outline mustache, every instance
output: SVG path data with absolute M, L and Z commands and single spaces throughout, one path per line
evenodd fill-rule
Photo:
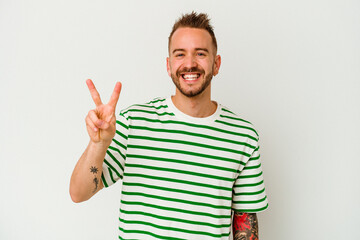
M 205 72 L 204 70 L 197 67 L 193 67 L 189 68 L 185 67 L 181 69 L 178 69 L 176 72 L 177 77 L 180 77 L 181 74 L 193 72 L 197 72 L 201 74 L 204 74 Z

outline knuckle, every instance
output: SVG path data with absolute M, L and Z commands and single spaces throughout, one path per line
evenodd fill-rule
M 95 111 L 96 110 L 91 110 L 89 113 L 89 115 L 90 119 L 94 120 L 98 119 L 97 115 Z

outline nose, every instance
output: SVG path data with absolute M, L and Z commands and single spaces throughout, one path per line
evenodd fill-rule
M 191 55 L 187 56 L 184 60 L 184 67 L 191 69 L 192 68 L 197 67 L 197 62 L 195 57 Z

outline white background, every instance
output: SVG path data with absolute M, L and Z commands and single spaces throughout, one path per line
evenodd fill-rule
M 213 98 L 252 122 L 260 132 L 263 167 L 266 187 L 270 205 L 268 210 L 259 214 L 261 240 L 346 239 L 360 239 L 359 225 L 360 219 L 359 155 L 360 133 L 360 2 L 356 0 L 300 0 L 184 1 L 96 1 L 0 0 L 0 164 L 1 197 L 0 202 L 0 240 L 23 239 L 35 240 L 62 239 L 117 239 L 118 212 L 121 183 L 101 192 L 86 203 L 73 204 L 68 193 L 69 180 L 74 166 L 88 142 L 84 119 L 88 111 L 94 107 L 85 83 L 86 78 L 93 79 L 104 101 L 108 100 L 116 81 L 124 83 L 117 111 L 134 103 L 142 103 L 158 96 L 168 96 L 174 93 L 174 87 L 166 72 L 167 38 L 175 19 L 184 13 L 194 10 L 208 13 L 212 19 L 222 58 L 220 73 L 213 81 Z

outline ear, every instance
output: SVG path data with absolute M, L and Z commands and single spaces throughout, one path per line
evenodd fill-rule
M 167 71 L 170 78 L 171 76 L 171 71 L 170 64 L 170 60 L 168 56 L 166 59 Z
M 222 56 L 218 55 L 215 57 L 215 62 L 213 71 L 213 75 L 216 76 L 218 74 L 221 64 L 221 57 Z

